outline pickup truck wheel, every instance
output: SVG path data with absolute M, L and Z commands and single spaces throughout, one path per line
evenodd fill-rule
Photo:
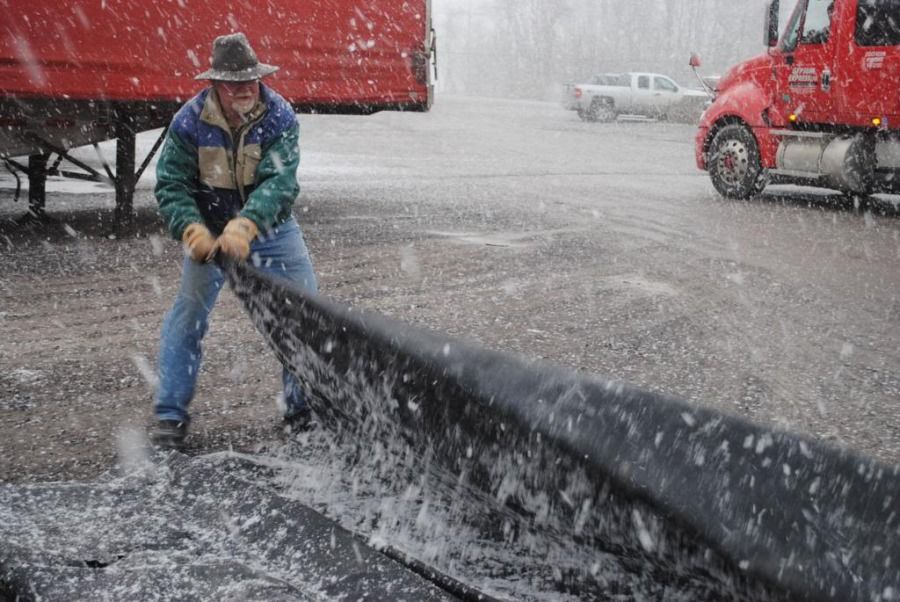
M 744 125 L 732 124 L 721 129 L 713 139 L 708 160 L 708 168 L 713 185 L 722 196 L 732 199 L 747 199 L 759 194 L 766 185 L 766 172 L 762 167 L 758 146 L 754 136 Z
M 592 102 L 587 112 L 588 121 L 597 121 L 605 123 L 613 121 L 616 117 L 616 113 L 613 105 L 610 100 L 606 99 L 595 98 Z

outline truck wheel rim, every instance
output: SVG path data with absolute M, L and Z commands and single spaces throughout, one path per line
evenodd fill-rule
M 737 185 L 741 183 L 747 175 L 749 168 L 749 153 L 746 145 L 739 141 L 733 139 L 727 141 L 722 147 L 718 155 L 717 162 L 718 171 L 724 181 L 730 185 Z

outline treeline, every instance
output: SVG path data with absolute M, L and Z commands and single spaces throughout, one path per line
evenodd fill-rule
M 684 84 L 693 85 L 695 81 L 687 64 L 691 51 L 700 53 L 704 61 L 703 73 L 710 75 L 719 74 L 735 63 L 762 51 L 764 1 L 724 2 L 720 0 L 444 0 L 445 6 L 435 8 L 439 39 L 439 83 L 443 91 L 463 94 L 551 99 L 555 97 L 562 83 L 583 80 L 596 72 L 642 70 L 667 73 Z

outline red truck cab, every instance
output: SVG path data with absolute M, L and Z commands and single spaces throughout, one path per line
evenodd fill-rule
M 787 182 L 835 189 L 852 194 L 900 191 L 900 0 L 798 0 L 781 33 L 779 27 L 780 1 L 769 1 L 766 23 L 767 52 L 733 67 L 719 80 L 714 101 L 702 116 L 696 139 L 697 166 L 709 172 L 715 188 L 725 197 L 743 199 L 759 194 L 768 182 Z

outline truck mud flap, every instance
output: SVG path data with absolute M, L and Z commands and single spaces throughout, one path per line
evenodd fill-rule
M 577 595 L 600 598 L 623 591 L 672 599 L 713 600 L 887 600 L 900 595 L 900 469 L 808 438 L 774 430 L 623 384 L 488 350 L 308 294 L 257 272 L 250 265 L 225 265 L 233 289 L 278 356 L 307 387 L 314 412 L 331 427 L 362 443 L 362 456 L 393 446 L 401 458 L 422 458 L 457 476 L 458 482 L 484 493 L 488 502 L 500 502 L 530 531 L 591 548 L 594 559 L 609 558 L 633 577 L 629 590 L 616 589 L 593 565 L 556 577 Z M 515 536 L 500 533 L 515 550 Z

